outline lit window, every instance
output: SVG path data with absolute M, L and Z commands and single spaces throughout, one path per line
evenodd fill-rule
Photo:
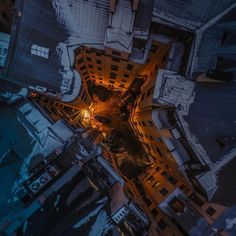
M 49 48 L 42 47 L 35 44 L 34 43 L 31 47 L 31 53 L 32 55 L 36 55 L 47 59 L 49 58 Z

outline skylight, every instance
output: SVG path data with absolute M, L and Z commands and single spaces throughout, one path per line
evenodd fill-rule
M 35 44 L 34 43 L 31 47 L 31 53 L 32 55 L 36 55 L 47 59 L 49 58 L 49 48 L 42 47 Z

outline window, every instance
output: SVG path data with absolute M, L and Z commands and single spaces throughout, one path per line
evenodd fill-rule
M 85 65 L 81 67 L 80 68 L 81 72 L 82 71 L 86 69 L 86 66 Z
M 204 202 L 204 201 L 197 196 L 196 195 L 194 192 L 193 194 L 191 194 L 190 198 L 194 203 L 200 207 L 203 206 Z
M 89 64 L 89 68 L 93 68 L 93 65 Z
M 96 52 L 96 56 L 101 56 L 102 54 L 100 52 Z
M 164 230 L 165 229 L 167 225 L 165 221 L 162 219 L 158 222 L 158 224 L 161 230 Z
M 121 53 L 116 51 L 112 51 L 112 54 L 117 56 L 121 56 Z
M 86 53 L 91 54 L 91 51 L 88 49 L 86 49 Z
M 34 43 L 31 47 L 31 54 L 34 55 L 42 57 L 48 59 L 49 57 L 49 48 L 42 47 L 35 44 Z
M 168 192 L 168 190 L 167 189 L 163 187 L 160 191 L 160 192 L 164 197 Z
M 133 65 L 129 64 L 127 66 L 127 70 L 132 70 L 133 69 Z
M 103 69 L 100 67 L 96 68 L 100 71 Z
M 86 76 L 88 73 L 88 71 L 86 71 L 81 74 L 84 76 Z
M 169 204 L 169 205 L 172 209 L 173 210 L 177 213 L 183 213 L 185 208 L 185 206 L 183 202 L 181 201 L 176 197 L 174 197 L 174 198 Z
M 80 64 L 84 62 L 83 58 L 81 58 L 77 60 L 77 64 Z
M 129 74 L 124 74 L 124 77 L 128 78 L 129 76 Z
M 92 61 L 90 57 L 87 57 L 87 61 L 91 62 Z
M 118 70 L 118 66 L 114 65 L 111 65 L 111 70 L 117 71 Z
M 154 53 L 156 52 L 159 47 L 157 46 L 159 45 L 155 45 L 153 43 L 150 49 L 151 52 Z
M 149 125 L 152 126 L 153 126 L 153 122 L 152 121 L 148 121 Z
M 110 78 L 112 79 L 116 79 L 116 75 L 117 77 L 116 73 L 112 72 L 110 74 Z
M 97 64 L 101 64 L 100 65 L 102 64 L 101 60 L 97 60 Z
M 159 147 L 155 147 L 155 152 L 159 154 L 161 157 L 162 155 L 162 154 L 158 148 Z
M 145 203 L 148 207 L 152 204 L 151 200 L 144 196 L 143 195 L 143 199 Z
M 175 178 L 170 175 L 165 171 L 163 171 L 161 175 L 165 177 L 165 179 L 167 179 L 172 185 L 176 185 L 177 181 Z
M 119 62 L 120 62 L 120 59 L 112 57 L 112 61 Z
M 154 208 L 151 210 L 151 214 L 155 217 L 158 215 L 158 211 Z
M 154 179 L 154 177 L 152 176 L 148 178 L 147 181 L 149 183 L 151 183 Z
M 162 169 L 158 166 L 155 168 L 156 172 L 158 172 Z
M 145 122 L 143 121 L 142 120 L 142 125 L 145 126 Z
M 210 207 L 208 207 L 206 211 L 207 214 L 211 216 L 213 216 L 215 214 L 216 210 L 214 208 Z
M 183 192 L 188 193 L 189 191 L 189 190 L 186 186 L 182 184 L 180 187 L 180 188 Z
M 110 79 L 109 83 L 114 84 L 115 82 L 111 80 Z
M 155 191 L 156 190 L 160 184 L 161 183 L 157 182 L 153 184 L 152 187 Z

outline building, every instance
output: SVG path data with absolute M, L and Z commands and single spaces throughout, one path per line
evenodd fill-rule
M 16 10 L 22 13 L 14 20 L 14 24 L 12 28 L 10 44 L 3 75 L 4 79 L 13 82 L 34 92 L 35 93 L 39 93 L 62 102 L 66 102 L 80 109 L 88 106 L 91 102 L 87 93 L 87 89 L 83 85 L 81 78 L 78 72 L 73 69 L 73 61 L 74 47 L 66 42 L 67 38 L 67 29 L 65 25 L 58 23 L 55 11 L 51 2 L 45 4 L 40 1 L 33 1 L 21 3 L 20 0 L 15 3 Z M 29 35 L 28 27 L 32 30 L 32 34 Z M 38 9 L 36 13 L 34 9 Z M 36 23 L 38 27 L 34 27 Z M 31 22 L 29 26 L 27 24 Z M 31 66 L 29 68 L 29 62 Z
M 0 68 L 4 67 L 5 61 L 7 56 L 7 52 L 9 47 L 10 35 L 3 33 L 0 32 Z
M 230 82 L 219 85 L 219 81 L 232 79 L 235 75 L 233 66 L 228 62 L 234 58 L 234 45 L 231 33 L 226 35 L 224 31 L 227 27 L 231 27 L 234 20 L 235 3 L 228 1 L 214 9 L 210 7 L 214 4 L 210 1 L 206 12 L 194 11 L 196 15 L 188 15 L 187 10 L 190 5 L 175 5 L 171 7 L 167 2 L 161 1 L 154 4 L 153 19 L 154 29 L 173 38 L 171 28 L 180 32 L 184 29 L 186 33 L 184 37 L 175 32 L 174 34 L 185 42 L 184 45 L 188 45 L 187 41 L 192 37 L 192 43 L 185 49 L 187 57 L 182 55 L 178 60 L 182 65 L 174 63 L 172 67 L 166 64 L 165 70 L 156 70 L 153 76 L 143 85 L 140 96 L 135 103 L 135 108 L 130 118 L 130 124 L 146 150 L 155 161 L 161 161 L 172 168 L 184 171 L 196 189 L 204 194 L 210 200 L 219 186 L 217 186 L 217 173 L 227 162 L 232 160 L 234 151 L 233 146 L 234 135 L 229 130 L 234 128 L 231 115 L 234 105 L 226 105 L 223 114 L 213 104 L 220 88 L 225 92 L 221 97 L 217 99 L 219 107 L 223 107 L 228 95 L 235 84 Z M 219 67 L 220 61 L 228 61 L 225 68 Z M 190 7 L 198 8 L 204 3 L 200 1 Z M 207 104 L 203 96 L 207 98 L 211 93 L 211 98 Z M 177 9 L 182 9 L 183 13 L 180 17 Z M 202 132 L 203 123 L 207 133 Z M 218 126 L 221 122 L 226 122 L 224 126 Z M 209 119 L 209 111 L 212 115 L 213 120 Z M 225 143 L 225 139 L 233 141 Z M 225 111 L 228 115 L 225 121 Z M 222 156 L 222 149 L 226 150 Z M 173 55 L 172 49 L 169 58 Z M 220 195 L 218 191 L 218 204 Z M 180 44 L 176 49 L 181 49 Z M 205 110 L 204 116 L 201 109 Z M 228 49 L 223 50 L 223 46 Z M 219 53 L 224 51 L 224 55 Z M 207 107 L 202 107 L 205 103 Z M 195 18 L 192 22 L 191 17 Z M 227 65 L 231 67 L 226 69 Z
M 10 33 L 11 25 L 12 24 L 13 12 L 14 0 L 8 0 L 6 1 L 2 1 L 0 4 L 0 24 L 1 32 Z
M 10 234 L 28 218 L 32 214 L 39 209 L 42 204 L 38 201 L 32 202 L 31 200 L 32 205 L 28 206 L 33 194 L 37 192 L 45 183 L 46 185 L 45 178 L 51 181 L 58 172 L 57 167 L 49 166 L 46 172 L 40 174 L 38 181 L 29 184 L 29 188 L 31 192 L 31 196 L 27 195 L 23 187 L 25 182 L 34 179 L 32 177 L 37 170 L 36 166 L 39 166 L 47 163 L 47 156 L 57 156 L 65 147 L 70 139 L 74 136 L 74 131 L 65 122 L 61 120 L 54 122 L 39 108 L 34 104 L 28 101 L 23 100 L 18 102 L 17 105 L 9 107 L 1 105 L 1 132 L 2 136 L 0 148 L 0 164 L 1 174 L 9 176 L 1 184 L 2 190 L 2 199 L 0 207 L 1 216 L 0 225 L 1 230 L 5 229 Z M 33 144 L 29 147 L 29 143 Z

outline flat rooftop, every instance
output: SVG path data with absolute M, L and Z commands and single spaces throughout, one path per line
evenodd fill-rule
M 213 163 L 221 159 L 222 156 L 228 151 L 233 148 L 233 143 L 226 143 L 225 148 L 222 148 L 219 144 L 216 139 L 220 137 L 224 138 L 231 137 L 235 136 L 236 132 L 236 81 L 225 83 L 214 83 L 200 82 L 195 84 L 195 95 L 194 102 L 190 106 L 189 113 L 185 120 L 189 123 L 190 132 L 196 135 L 200 143 L 204 148 Z

